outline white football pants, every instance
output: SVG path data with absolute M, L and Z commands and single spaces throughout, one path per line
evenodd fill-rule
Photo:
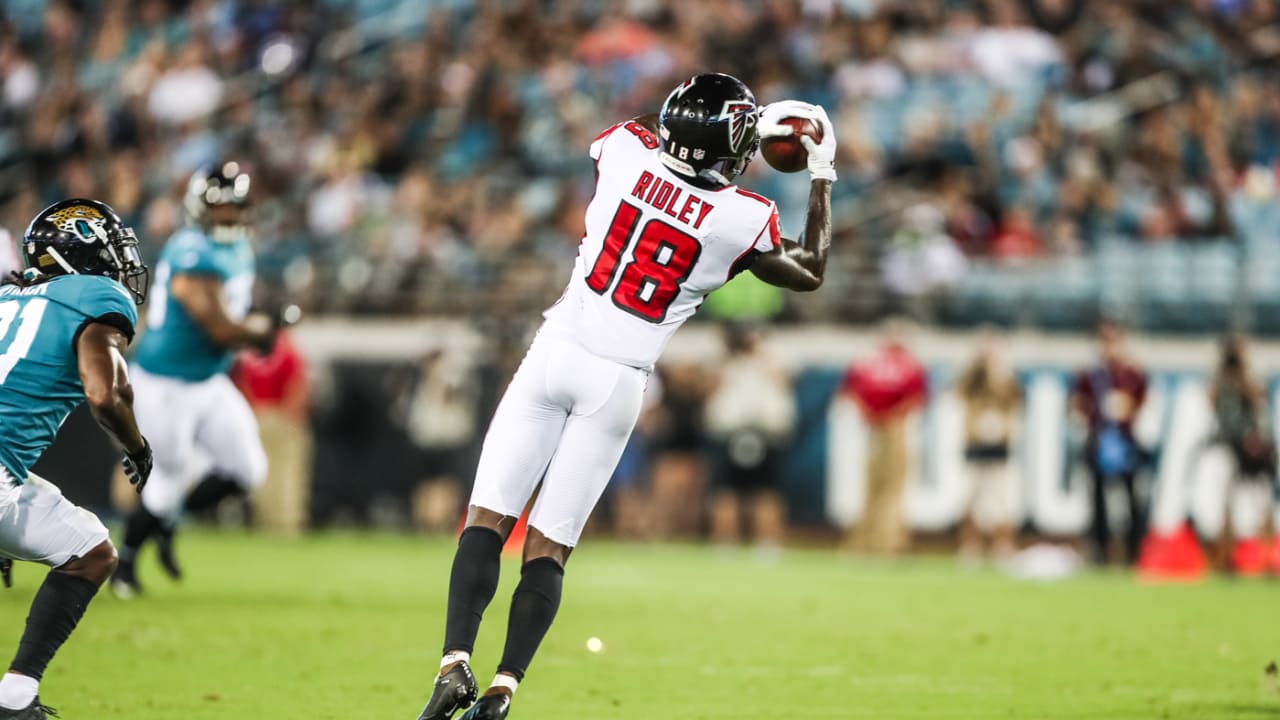
M 502 398 L 485 437 L 470 504 L 509 516 L 518 517 L 541 480 L 542 487 L 528 523 L 552 541 L 571 547 L 577 544 L 589 515 L 607 485 L 638 418 L 649 372 L 595 356 L 569 337 L 544 327 L 535 339 Z
M 22 485 L 16 484 L 4 470 L 0 469 L 0 557 L 40 563 L 56 568 L 85 555 L 108 538 L 107 529 L 95 515 L 77 506 L 64 497 L 59 488 L 37 476 L 31 474 Z
M 240 484 L 247 492 L 264 484 L 267 473 L 267 458 L 260 439 L 256 418 L 244 397 L 225 374 L 219 374 L 202 381 L 193 382 L 151 374 L 134 365 L 129 372 L 135 395 L 134 410 L 140 430 L 152 445 L 155 461 L 154 469 L 140 499 L 148 511 L 160 518 L 177 521 L 188 492 L 209 473 L 217 473 Z

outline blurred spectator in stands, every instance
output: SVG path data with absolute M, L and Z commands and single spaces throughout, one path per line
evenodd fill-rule
M 761 340 L 759 330 L 751 325 L 738 323 L 725 326 L 724 335 L 727 354 L 719 366 L 706 406 L 706 431 L 710 441 L 713 490 L 711 510 L 712 540 L 723 545 L 736 544 L 741 536 L 740 526 L 743 512 L 749 508 L 751 517 L 751 535 L 758 548 L 767 553 L 779 552 L 785 533 L 785 508 L 781 491 L 781 462 L 795 426 L 795 402 L 788 373 L 767 351 Z
M 1062 53 L 1054 37 L 1028 24 L 1021 3 L 1016 0 L 989 0 L 984 4 L 990 19 L 990 25 L 973 34 L 970 40 L 970 51 L 974 63 L 982 74 L 995 83 L 1010 88 L 1017 88 L 1043 79 L 1046 70 L 1062 61 Z
M 990 244 L 995 228 L 990 214 L 969 196 L 971 183 L 965 173 L 958 170 L 950 170 L 939 183 L 939 203 L 946 216 L 946 231 L 958 248 L 968 255 L 984 255 L 990 253 Z
M 470 354 L 454 347 L 447 347 L 425 358 L 407 408 L 406 434 L 419 451 L 420 480 L 412 495 L 414 526 L 433 532 L 454 532 L 463 510 L 463 490 L 474 470 L 479 385 L 475 365 Z
M 1007 363 L 999 340 L 993 331 L 986 331 L 980 339 L 976 355 L 957 381 L 956 389 L 964 405 L 965 457 L 971 492 L 967 515 L 961 530 L 960 554 L 964 562 L 979 562 L 987 551 L 998 560 L 1008 557 L 1014 549 L 1015 517 L 1018 507 L 1018 484 L 1012 461 L 1012 448 L 1016 435 L 1022 396 L 1020 385 Z
M 1086 462 L 1091 473 L 1093 506 L 1092 531 L 1095 563 L 1106 564 L 1110 555 L 1110 526 L 1107 500 L 1108 488 L 1119 482 L 1127 495 L 1129 519 L 1125 541 L 1126 560 L 1130 565 L 1136 561 L 1145 526 L 1145 509 L 1136 487 L 1136 476 L 1140 466 L 1142 453 L 1134 436 L 1134 424 L 1146 398 L 1147 375 L 1128 355 L 1122 327 L 1107 319 L 1098 325 L 1096 335 L 1100 352 L 1099 362 L 1095 366 L 1081 370 L 1075 377 L 1071 392 L 1071 407 L 1078 421 L 1088 427 L 1084 447 Z
M 867 493 L 863 517 L 851 534 L 849 543 L 853 549 L 882 553 L 898 553 L 909 549 L 910 539 L 905 523 L 903 501 L 908 464 L 907 423 L 926 399 L 927 381 L 925 370 L 906 347 L 907 328 L 902 320 L 887 322 L 881 346 L 871 357 L 853 364 L 845 376 L 842 391 L 848 394 L 858 406 L 869 428 L 867 472 Z
M 1008 264 L 1018 264 L 1034 258 L 1040 254 L 1040 243 L 1032 212 L 1026 207 L 1016 206 L 1005 212 L 999 228 L 992 242 L 992 254 L 996 259 Z
M 254 494 L 255 525 L 274 531 L 290 534 L 302 531 L 306 526 L 311 472 L 311 434 L 309 425 L 310 387 L 306 362 L 289 333 L 283 330 L 278 335 L 271 353 L 266 355 L 244 351 L 238 357 L 231 376 L 253 408 L 259 424 L 263 446 L 268 457 L 268 476 L 265 484 Z
M 1276 451 L 1267 417 L 1267 404 L 1263 386 L 1252 373 L 1248 357 L 1248 345 L 1241 335 L 1229 335 L 1222 340 L 1220 359 L 1210 387 L 1210 396 L 1216 421 L 1214 441 L 1228 448 L 1235 462 L 1234 473 L 1227 486 L 1224 523 L 1214 555 L 1215 564 L 1224 569 L 1230 567 L 1232 547 L 1238 547 L 1246 552 L 1256 544 L 1270 522 L 1276 476 Z
M 193 41 L 178 49 L 174 63 L 156 79 L 150 90 L 147 107 L 151 115 L 163 124 L 180 125 L 194 121 L 209 115 L 218 108 L 224 92 L 222 79 L 208 66 L 207 57 L 208 51 L 207 42 Z
M 663 421 L 663 388 L 660 376 L 654 373 L 649 376 L 643 397 L 641 411 L 635 428 L 626 445 L 609 485 L 614 531 L 622 538 L 633 540 L 647 539 L 653 534 L 654 508 L 650 499 L 654 444 Z
M 927 309 L 937 297 L 943 296 L 960 282 L 966 269 L 966 259 L 946 231 L 944 213 L 933 204 L 923 203 L 908 208 L 903 214 L 903 222 L 893 237 L 890 246 L 881 260 L 881 271 L 884 284 L 898 303 L 917 320 L 928 320 Z
M 698 534 L 702 526 L 706 476 L 706 467 L 704 455 L 705 441 L 703 411 L 708 382 L 706 371 L 698 363 L 672 362 L 659 367 L 663 386 L 661 424 L 654 443 L 656 448 L 652 471 L 653 528 L 657 538 L 690 537 Z
M 1159 4 L 1069 0 L 987 0 L 951 3 L 860 0 L 762 3 L 601 2 L 537 3 L 433 3 L 467 8 L 425 10 L 416 2 L 58 2 L 9 0 L 0 17 L 0 204 L 30 189 L 36 208 L 66 195 L 123 196 L 129 216 L 161 220 L 174 183 L 214 155 L 244 155 L 261 164 L 262 204 L 296 230 L 278 250 L 280 266 L 304 262 L 327 292 L 313 295 L 320 312 L 403 314 L 486 306 L 510 266 L 559 268 L 571 254 L 592 180 L 586 144 L 611 121 L 655 110 L 670 86 L 702 66 L 731 66 L 764 102 L 790 96 L 825 103 L 842 138 L 833 214 L 869 237 L 893 237 L 897 218 L 883 210 L 927 203 L 942 208 L 952 240 L 967 254 L 1017 262 L 1092 248 L 1104 239 L 1181 239 L 1229 235 L 1228 209 L 1241 201 L 1240 170 L 1253 166 L 1267 176 L 1280 156 L 1280 93 L 1267 78 L 1265 29 L 1278 14 L 1273 2 L 1172 3 L 1166 12 L 1149 12 Z M 796 299 L 741 281 L 710 301 L 730 317 L 796 313 L 819 320 L 866 319 L 887 293 L 922 307 L 947 301 L 855 278 L 866 302 L 833 291 Z M 785 180 L 757 163 L 742 181 L 786 201 Z M 832 263 L 872 275 L 876 270 L 855 244 L 835 244 Z M 559 282 L 521 284 L 520 308 L 547 305 L 561 288 Z M 1274 224 L 1251 210 L 1244 232 L 1265 238 Z M 404 208 L 401 185 L 406 185 L 423 200 Z M 0 206 L 5 217 L 34 215 Z M 404 217 L 410 227 L 387 231 Z

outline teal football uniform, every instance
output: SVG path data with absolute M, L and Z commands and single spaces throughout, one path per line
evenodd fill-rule
M 127 289 L 114 279 L 95 275 L 65 275 L 26 288 L 15 285 L 0 286 L 0 465 L 19 484 L 27 478 L 29 469 L 53 441 L 59 427 L 69 413 L 85 399 L 74 345 L 83 327 L 96 320 L 117 327 L 131 339 L 137 319 L 137 306 Z
M 253 251 L 247 239 L 232 243 L 217 243 L 193 225 L 176 232 L 167 243 L 156 265 L 151 299 L 148 306 L 145 331 L 134 360 L 143 370 L 156 375 L 195 382 L 229 371 L 234 355 L 234 350 L 214 343 L 180 303 L 171 296 L 170 283 L 176 275 L 191 274 L 215 277 L 223 283 L 223 301 L 229 315 L 235 321 L 243 319 L 249 310 L 255 271 Z

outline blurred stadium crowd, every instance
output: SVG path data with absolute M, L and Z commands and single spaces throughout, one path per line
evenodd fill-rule
M 667 0 L 374 0 L 277 3 L 242 0 L 8 0 L 0 33 L 0 226 L 17 235 L 43 203 L 67 195 L 101 196 L 140 228 L 152 254 L 182 219 L 177 190 L 192 169 L 217 157 L 237 157 L 255 165 L 262 276 L 317 312 L 528 315 L 558 295 L 593 183 L 585 147 L 598 131 L 619 119 L 654 110 L 677 80 L 704 69 L 729 71 L 747 81 L 763 103 L 793 96 L 827 105 L 840 131 L 837 274 L 823 294 L 786 300 L 741 280 L 710 308 L 714 314 L 855 321 L 903 310 L 927 321 L 1085 327 L 1101 311 L 1161 330 L 1205 330 L 1229 321 L 1280 331 L 1280 268 L 1275 190 L 1280 143 L 1280 87 L 1267 75 L 1280 44 L 1274 0 L 1111 1 L 1099 0 L 826 0 L 681 3 Z M 786 230 L 798 232 L 806 184 L 755 163 L 744 183 L 781 201 Z
M 322 0 L 308 4 L 250 0 L 8 0 L 0 8 L 0 272 L 16 266 L 13 241 L 42 205 L 65 196 L 101 197 L 138 229 L 151 259 L 182 220 L 181 191 L 192 171 L 219 157 L 252 165 L 261 292 L 282 293 L 314 314 L 452 317 L 472 320 L 496 347 L 474 356 L 431 354 L 418 367 L 355 363 L 319 370 L 314 394 L 297 347 L 242 369 L 242 386 L 257 406 L 269 446 L 316 439 L 287 453 L 300 459 L 278 501 L 281 527 L 343 522 L 345 512 L 371 524 L 449 527 L 471 473 L 483 423 L 524 344 L 524 332 L 561 290 L 593 188 L 587 144 L 605 126 L 658 108 L 668 89 L 695 72 L 718 69 L 745 79 L 762 102 L 795 97 L 827 106 L 840 134 L 834 266 L 822 293 L 789 297 L 744 275 L 708 299 L 705 317 L 744 321 L 859 322 L 903 313 L 928 323 L 1089 330 L 1102 315 L 1145 330 L 1280 333 L 1280 75 L 1280 3 L 1275 0 L 704 0 Z M 765 548 L 776 546 L 785 523 L 775 486 L 785 457 L 805 441 L 796 413 L 801 382 L 758 348 L 746 325 L 729 325 L 726 356 L 714 369 L 678 363 L 664 365 L 610 495 L 616 532 L 640 538 L 704 533 L 728 543 L 745 515 Z M 909 541 L 900 517 L 906 419 L 949 388 L 925 386 L 922 367 L 889 345 L 830 380 L 827 392 L 858 406 L 876 448 L 867 467 L 870 518 L 848 541 L 868 549 L 899 550 Z M 1008 550 L 1014 528 L 1007 471 L 1021 396 L 1006 367 L 982 354 L 953 384 L 965 400 L 965 456 L 990 491 L 977 493 L 961 536 L 964 549 Z M 1093 409 L 1115 388 L 1072 387 L 1070 411 L 1082 427 L 1081 461 L 1096 466 L 1106 423 L 1132 425 L 1141 397 L 1105 423 Z M 1212 400 L 1221 425 L 1239 428 L 1232 449 L 1264 431 L 1266 399 L 1241 369 L 1232 402 Z M 808 183 L 756 162 L 742 182 L 779 201 L 788 233 L 800 231 Z M 876 388 L 875 364 L 904 368 L 901 387 Z M 1143 518 L 1129 477 L 1129 560 Z M 1264 472 L 1274 477 L 1274 446 L 1266 442 Z M 1129 429 L 1124 458 L 1138 453 Z

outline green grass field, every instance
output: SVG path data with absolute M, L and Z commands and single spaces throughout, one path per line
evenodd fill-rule
M 1142 585 L 1121 574 L 1098 574 L 1050 585 L 1017 582 L 992 572 L 965 573 L 943 558 L 890 563 L 812 551 L 790 551 L 780 564 L 761 564 L 749 553 L 729 555 L 704 547 L 636 547 L 589 541 L 571 561 L 561 613 L 517 698 L 512 717 L 520 720 L 846 718 L 1280 718 L 1280 696 L 1264 677 L 1263 668 L 1280 650 L 1275 613 L 1279 588 L 1268 583 L 1217 581 L 1196 585 Z M 171 586 L 145 557 L 149 596 L 128 604 L 103 594 L 45 678 L 42 695 L 67 718 L 154 720 L 225 718 L 413 720 L 421 706 L 438 658 L 452 541 L 398 536 L 330 535 L 298 540 L 202 533 L 183 536 L 180 546 L 190 577 L 182 586 Z M 518 560 L 510 557 L 473 664 L 485 684 L 497 662 Z M 10 654 L 43 569 L 19 565 L 15 590 L 0 593 L 0 646 Z M 584 645 L 591 635 L 605 640 L 605 652 L 592 655 Z

